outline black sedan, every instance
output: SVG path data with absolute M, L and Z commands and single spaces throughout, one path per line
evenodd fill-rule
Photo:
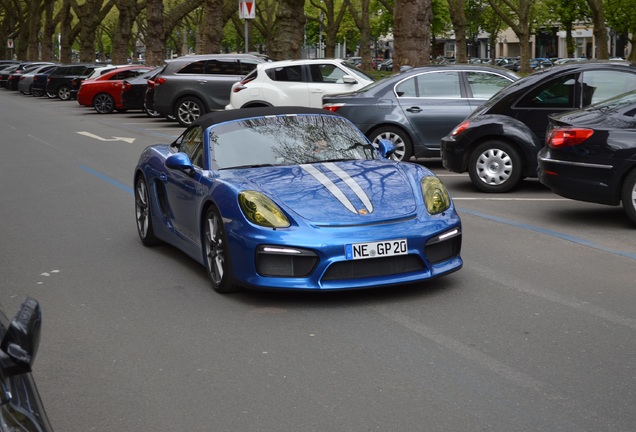
M 158 67 L 139 76 L 129 78 L 124 80 L 122 85 L 121 100 L 123 106 L 129 110 L 140 110 L 147 111 L 145 105 L 145 96 L 147 88 L 147 83 L 149 79 L 153 79 L 159 72 Z
M 609 205 L 622 205 L 629 218 L 636 224 L 636 90 L 603 103 L 591 106 L 585 109 L 551 117 L 548 137 L 545 146 L 539 153 L 539 181 L 557 194 L 571 199 Z
M 591 63 L 572 63 L 539 71 L 525 77 L 503 90 L 474 112 L 441 141 L 443 166 L 454 172 L 469 172 L 472 183 L 480 190 L 486 192 L 506 192 L 512 189 L 525 177 L 537 177 L 537 154 L 544 144 L 549 115 L 569 111 L 603 101 L 620 94 L 636 89 L 636 66 L 627 63 L 595 62 Z
M 35 383 L 31 374 L 31 370 L 40 340 L 41 326 L 41 310 L 37 301 L 31 298 L 26 298 L 14 319 L 10 322 L 0 307 L 0 432 L 32 431 L 47 432 L 53 431 L 45 411 Z
M 483 65 L 435 65 L 426 67 L 412 68 L 379 81 L 354 92 L 323 97 L 323 108 L 337 113 L 349 119 L 376 145 L 381 138 L 393 141 L 397 149 L 393 158 L 399 160 L 408 160 L 412 157 L 440 157 L 440 139 L 479 106 L 500 90 L 518 79 L 517 75 L 505 69 Z

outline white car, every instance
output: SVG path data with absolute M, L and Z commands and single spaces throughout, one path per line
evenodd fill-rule
M 224 109 L 236 109 L 250 107 L 279 106 L 301 106 L 322 108 L 322 99 L 324 95 L 355 91 L 372 83 L 374 79 L 357 68 L 353 63 L 339 59 L 302 59 L 262 63 L 241 81 L 234 84 L 231 89 L 230 102 Z

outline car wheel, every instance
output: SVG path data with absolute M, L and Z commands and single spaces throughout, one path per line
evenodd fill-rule
M 624 210 L 629 218 L 632 222 L 636 223 L 636 169 L 634 169 L 626 178 L 623 184 L 621 197 Z
M 57 94 L 56 93 L 46 92 L 47 97 L 51 99 L 57 98 Z
M 162 115 L 160 112 L 148 109 L 144 103 L 144 111 L 148 117 L 155 118 L 161 117 Z
M 115 103 L 113 97 L 106 93 L 101 93 L 94 97 L 93 105 L 96 111 L 101 114 L 107 114 L 112 113 L 115 107 Z
M 155 236 L 152 220 L 151 207 L 147 185 L 143 177 L 140 175 L 136 182 L 135 189 L 135 210 L 137 230 L 142 243 L 147 246 L 154 246 L 161 243 L 159 239 Z
M 192 97 L 187 97 L 180 100 L 177 104 L 174 111 L 174 115 L 181 126 L 189 126 L 194 120 L 198 119 L 201 115 L 205 113 L 205 109 L 203 103 L 199 99 Z
M 58 96 L 60 100 L 64 100 L 65 101 L 70 99 L 70 88 L 67 86 L 62 86 L 58 89 L 57 96 Z
M 503 141 L 493 140 L 481 144 L 476 147 L 470 156 L 468 169 L 471 181 L 478 189 L 484 192 L 495 193 L 501 193 L 510 191 L 518 184 L 522 177 L 522 167 L 521 158 L 517 150 L 511 145 Z
M 396 147 L 396 151 L 392 154 L 391 159 L 401 161 L 409 161 L 413 154 L 413 148 L 411 140 L 403 130 L 399 128 L 391 126 L 383 126 L 371 132 L 369 138 L 376 147 L 379 139 L 386 139 L 392 141 Z
M 44 91 L 37 89 L 32 89 L 31 94 L 35 97 L 39 97 L 43 96 L 44 92 Z
M 220 213 L 213 207 L 209 207 L 205 215 L 204 224 L 204 234 L 203 243 L 205 258 L 205 264 L 207 272 L 214 290 L 220 293 L 227 293 L 237 291 L 232 282 L 230 258 L 226 233 Z

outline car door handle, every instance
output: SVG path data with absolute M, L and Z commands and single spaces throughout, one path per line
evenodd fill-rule
M 406 111 L 413 113 L 418 113 L 422 112 L 422 109 L 420 107 L 414 106 L 416 107 L 407 108 Z
M 205 80 L 198 80 L 198 83 L 203 84 L 205 84 L 209 81 Z
M 167 181 L 167 175 L 165 173 L 161 173 L 159 176 L 159 178 L 162 182 L 166 183 Z

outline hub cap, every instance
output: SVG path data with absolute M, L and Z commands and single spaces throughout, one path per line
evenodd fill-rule
M 489 149 L 482 153 L 477 161 L 476 166 L 477 172 L 479 177 L 484 183 L 492 185 L 499 185 L 504 183 L 509 179 L 513 169 L 512 161 L 509 155 L 505 152 L 499 149 Z

